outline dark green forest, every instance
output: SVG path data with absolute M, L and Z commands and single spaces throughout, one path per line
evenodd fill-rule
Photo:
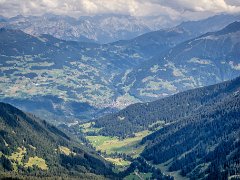
M 227 81 L 219 84 L 188 91 L 149 103 L 138 104 L 132 105 L 121 111 L 115 114 L 109 115 L 95 121 L 94 127 L 102 128 L 98 133 L 102 135 L 115 136 L 122 138 L 133 136 L 133 133 L 144 130 L 149 129 L 150 125 L 155 123 L 160 120 L 164 122 L 159 129 L 141 140 L 141 145 L 145 145 L 145 149 L 140 156 L 153 164 L 157 165 L 161 164 L 166 167 L 169 172 L 180 171 L 181 176 L 186 176 L 191 179 L 228 179 L 229 177 L 238 178 L 234 176 L 240 174 L 240 82 L 239 77 L 231 81 Z M 118 116 L 126 118 L 120 122 Z
M 94 149 L 81 145 L 85 138 L 83 135 L 79 135 L 81 142 L 75 138 L 68 135 L 54 126 L 49 124 L 44 120 L 38 118 L 31 114 L 27 114 L 8 104 L 0 103 L 0 166 L 0 178 L 12 179 L 57 179 L 61 178 L 66 179 L 122 179 L 137 170 L 144 173 L 152 173 L 152 179 L 172 180 L 172 177 L 163 175 L 162 172 L 146 162 L 143 158 L 136 158 L 128 168 L 120 172 L 113 172 L 113 165 L 103 159 Z M 33 157 L 37 158 L 32 166 L 27 167 L 31 158 L 33 159 Z M 43 161 L 44 159 L 47 168 L 43 168 L 42 164 L 38 165 L 37 161 Z
M 155 164 L 160 164 L 171 160 L 171 163 L 168 169 L 170 172 L 180 170 L 181 175 L 186 176 L 192 179 L 206 178 L 207 179 L 227 179 L 227 178 L 240 173 L 240 139 L 239 141 L 240 133 L 240 94 L 238 91 L 228 96 L 223 98 L 220 102 L 216 102 L 212 105 L 203 107 L 198 112 L 171 124 L 144 138 L 141 142 L 148 144 L 142 155 L 146 159 L 153 162 Z
M 40 177 L 68 177 L 75 178 L 80 177 L 89 179 L 100 179 L 109 177 L 111 180 L 115 176 L 111 169 L 111 165 L 91 150 L 87 149 L 58 129 L 44 121 L 41 120 L 30 114 L 27 114 L 8 104 L 0 103 L 0 149 L 1 155 L 0 162 L 0 176 L 12 176 L 23 177 L 27 176 Z M 45 160 L 48 169 L 46 170 L 33 165 L 32 167 L 25 167 L 30 157 L 37 157 Z M 13 153 L 16 152 L 18 147 L 26 149 L 26 153 L 23 154 L 22 160 L 14 160 L 10 158 Z M 71 152 L 69 154 L 63 153 L 59 147 L 64 147 Z
M 135 133 L 144 130 L 148 129 L 153 124 L 159 121 L 164 121 L 166 125 L 168 123 L 172 123 L 180 119 L 188 116 L 194 114 L 201 112 L 204 106 L 210 107 L 213 105 L 222 101 L 227 97 L 233 95 L 239 89 L 240 85 L 240 77 L 236 78 L 236 79 L 215 85 L 210 86 L 187 91 L 155 101 L 147 103 L 140 103 L 132 105 L 116 113 L 111 114 L 103 117 L 99 119 L 94 120 L 95 124 L 93 127 L 102 128 L 98 134 L 105 135 L 115 136 L 122 137 L 127 137 L 131 136 Z M 124 121 L 119 120 L 119 117 L 124 117 Z

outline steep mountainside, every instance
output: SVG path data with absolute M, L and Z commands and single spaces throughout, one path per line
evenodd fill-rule
M 187 91 L 168 97 L 155 101 L 147 103 L 140 103 L 132 105 L 116 113 L 111 114 L 98 119 L 94 120 L 95 124 L 94 127 L 101 128 L 99 132 L 100 134 L 105 135 L 115 136 L 122 137 L 126 137 L 130 136 L 134 133 L 139 132 L 144 130 L 157 128 L 167 124 L 172 123 L 180 119 L 199 112 L 202 111 L 202 107 L 206 106 L 210 107 L 216 103 L 221 102 L 223 97 L 233 96 L 239 92 L 240 84 L 240 77 L 231 81 L 228 81 L 220 84 Z
M 9 176 L 13 177 L 16 176 L 20 178 L 28 176 L 41 177 L 48 177 L 55 178 L 53 177 L 77 178 L 89 179 L 90 178 L 103 179 L 104 176 L 114 178 L 110 165 L 92 151 L 86 149 L 71 139 L 61 131 L 46 122 L 39 119 L 32 115 L 23 113 L 23 112 L 8 104 L 0 103 L 0 177 Z
M 190 21 L 184 22 L 179 25 L 175 27 L 160 30 L 147 33 L 130 40 L 124 41 L 120 41 L 112 44 L 123 45 L 133 47 L 140 49 L 151 57 L 160 54 L 161 52 L 173 47 L 180 43 L 204 34 L 210 32 L 218 31 L 223 28 L 227 25 L 235 21 L 240 21 L 240 15 L 228 15 L 220 14 L 222 15 L 217 15 L 209 18 L 197 21 Z
M 215 102 L 201 107 L 197 111 L 192 113 L 187 117 L 181 118 L 171 124 L 166 126 L 149 136 L 143 139 L 142 143 L 146 143 L 148 145 L 142 154 L 143 157 L 155 164 L 162 164 L 169 171 L 180 171 L 181 175 L 186 176 L 192 179 L 224 179 L 239 178 L 240 170 L 240 89 L 240 78 L 227 84 L 227 88 L 220 90 L 225 92 L 222 96 L 215 100 Z
M 238 78 L 215 85 L 191 90 L 152 102 L 132 105 L 115 114 L 109 115 L 94 121 L 91 127 L 100 129 L 94 135 L 115 136 L 122 138 L 126 138 L 134 136 L 133 134 L 144 130 L 150 130 L 155 132 L 143 138 L 140 144 L 145 147 L 141 155 L 144 158 L 150 163 L 161 169 L 166 174 L 170 174 L 179 178 L 179 174 L 182 176 L 186 176 L 191 179 L 224 179 L 239 178 L 240 168 L 239 164 L 240 158 L 240 76 Z
M 139 66 L 128 73 L 125 83 L 120 88 L 124 89 L 128 88 L 129 94 L 143 101 L 153 100 L 158 97 L 163 97 L 167 95 L 172 94 L 188 89 L 209 85 L 233 78 L 240 74 L 240 61 L 239 57 L 240 41 L 240 22 L 234 22 L 220 31 L 206 34 L 180 44 L 169 50 L 160 54 L 148 61 L 143 63 Z
M 177 26 L 178 27 L 182 28 L 186 31 L 193 37 L 195 37 L 204 34 L 208 32 L 213 32 L 223 28 L 227 25 L 225 24 L 229 24 L 235 21 L 239 21 L 240 19 L 240 14 L 233 15 L 225 14 L 219 14 L 221 15 L 217 15 L 198 21 L 188 21 L 184 22 Z

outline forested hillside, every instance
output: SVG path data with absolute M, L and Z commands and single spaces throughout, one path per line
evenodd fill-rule
M 229 84 L 226 89 L 221 89 L 225 92 L 224 96 L 218 97 L 220 99 L 215 99 L 212 104 L 208 104 L 200 108 L 187 117 L 181 118 L 171 124 L 166 126 L 154 133 L 144 138 L 141 142 L 148 144 L 148 145 L 142 154 L 143 157 L 155 164 L 160 164 L 164 163 L 169 171 L 180 171 L 181 175 L 186 176 L 192 179 L 228 179 L 229 177 L 233 177 L 240 174 L 240 103 L 239 78 Z M 228 94 L 229 90 L 233 93 Z
M 28 177 L 35 176 L 40 178 L 47 177 L 65 177 L 65 179 L 72 179 L 76 178 L 87 179 L 93 179 L 114 178 L 114 174 L 111 170 L 111 165 L 104 160 L 94 152 L 87 149 L 77 143 L 64 133 L 46 122 L 39 119 L 32 115 L 23 113 L 23 112 L 8 104 L 0 103 L 0 177 Z
M 164 173 L 169 172 L 178 173 L 182 176 L 186 176 L 191 179 L 220 179 L 235 178 L 239 177 L 240 169 L 240 99 L 240 76 L 238 78 L 215 85 L 191 90 L 152 102 L 132 105 L 117 113 L 96 120 L 92 123 L 92 127 L 96 128 L 100 128 L 96 134 L 100 134 L 106 136 L 117 136 L 120 138 L 128 138 L 134 136 L 134 133 L 145 130 L 156 131 L 151 134 L 143 138 L 140 145 L 145 147 L 140 156 L 161 169 Z
M 225 82 L 215 85 L 210 86 L 187 91 L 165 98 L 155 101 L 147 103 L 141 103 L 132 105 L 116 113 L 108 115 L 94 121 L 95 123 L 94 127 L 102 128 L 99 132 L 100 134 L 105 135 L 124 137 L 130 136 L 134 133 L 144 130 L 148 129 L 156 123 L 163 124 L 167 125 L 168 124 L 179 120 L 180 119 L 199 112 L 206 106 L 210 107 L 215 104 L 223 101 L 227 97 L 237 93 L 240 87 L 240 77 L 233 80 Z
M 21 0 L 0 0 L 0 180 L 144 180 L 240 180 L 240 0 L 130 0 L 126 1 L 114 0 Z

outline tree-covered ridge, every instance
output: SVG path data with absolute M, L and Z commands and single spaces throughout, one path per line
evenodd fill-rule
M 187 117 L 182 118 L 175 122 L 167 126 L 144 138 L 141 142 L 148 144 L 142 155 L 145 158 L 155 164 L 168 164 L 167 166 L 169 171 L 180 171 L 183 176 L 187 176 L 192 179 L 230 179 L 236 176 L 239 178 L 240 170 L 240 139 L 239 141 L 240 133 L 240 101 L 239 80 L 239 79 L 231 82 L 226 90 L 235 89 L 236 91 L 230 94 L 225 93 L 225 96 L 220 97 L 220 100 L 216 100 L 210 105 L 206 105 L 202 107 L 196 112 Z
M 145 129 L 149 129 L 154 126 L 159 122 L 160 129 L 145 137 L 140 144 L 145 145 L 145 150 L 141 153 L 141 157 L 161 168 L 165 167 L 163 172 L 179 172 L 182 176 L 186 176 L 191 179 L 224 179 L 239 178 L 240 168 L 240 143 L 239 139 L 240 135 L 240 77 L 233 80 L 210 86 L 188 91 L 149 103 L 145 103 L 133 105 L 115 114 L 109 115 L 100 119 L 96 120 L 94 126 L 101 129 L 97 132 L 104 135 L 118 136 L 122 138 L 130 136 L 133 133 Z
M 0 178 L 44 179 L 56 179 L 60 178 L 67 179 L 122 179 L 135 173 L 148 173 L 151 179 L 172 179 L 172 176 L 165 176 L 161 171 L 145 161 L 144 159 L 140 158 L 135 159 L 131 165 L 123 171 L 116 173 L 112 171 L 113 166 L 98 155 L 95 151 L 84 146 L 80 145 L 78 141 L 70 137 L 60 130 L 44 121 L 39 119 L 31 114 L 27 114 L 16 108 L 8 104 L 0 103 Z
M 117 113 L 108 115 L 99 119 L 96 119 L 95 122 L 94 127 L 101 128 L 99 132 L 100 134 L 105 135 L 124 137 L 130 136 L 134 133 L 144 130 L 148 129 L 155 123 L 160 121 L 164 121 L 164 124 L 172 123 L 180 119 L 196 113 L 201 111 L 206 106 L 210 107 L 217 103 L 219 103 L 224 100 L 228 96 L 238 92 L 240 85 L 240 77 L 239 77 L 231 81 L 228 81 L 215 85 L 210 86 L 187 91 L 165 98 L 155 101 L 147 103 L 141 103 L 132 105 L 122 110 Z
M 47 177 L 60 177 L 73 178 L 80 177 L 89 179 L 108 178 L 114 178 L 114 174 L 111 170 L 111 166 L 93 151 L 87 149 L 80 145 L 72 139 L 71 139 L 64 133 L 48 123 L 37 118 L 32 115 L 24 113 L 16 108 L 8 104 L 0 103 L 0 176 L 13 176 L 22 177 L 28 176 Z

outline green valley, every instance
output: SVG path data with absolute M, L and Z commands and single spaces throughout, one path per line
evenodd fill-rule
M 209 3 L 205 0 L 195 2 L 188 0 L 181 1 L 132 0 L 127 2 L 100 0 L 82 0 L 60 1 L 52 0 L 32 1 L 0 0 L 0 179 L 33 180 L 180 180 L 239 180 L 240 174 L 240 4 L 233 0 L 213 0 Z
M 135 137 L 122 139 L 122 140 L 117 137 L 103 136 L 86 136 L 86 137 L 96 149 L 106 153 L 109 154 L 118 152 L 119 153 L 124 153 L 133 157 L 137 157 L 141 152 L 144 148 L 144 147 L 139 145 L 138 143 L 142 140 L 142 138 L 150 134 L 152 132 L 148 131 L 143 131 L 135 134 Z
M 140 144 L 143 138 L 149 135 L 154 132 L 154 130 L 160 129 L 164 125 L 164 121 L 158 121 L 149 126 L 150 130 L 146 130 L 139 132 L 136 133 L 131 137 L 124 138 L 122 139 L 116 136 L 104 136 L 97 133 L 102 129 L 100 128 L 94 128 L 95 122 L 89 122 L 84 124 L 76 125 L 75 125 L 74 129 L 78 129 L 79 126 L 80 131 L 84 134 L 87 141 L 94 149 L 100 152 L 107 161 L 109 161 L 117 166 L 125 168 L 129 166 L 132 160 L 133 159 L 139 157 L 139 156 L 144 149 L 145 148 L 145 144 Z

